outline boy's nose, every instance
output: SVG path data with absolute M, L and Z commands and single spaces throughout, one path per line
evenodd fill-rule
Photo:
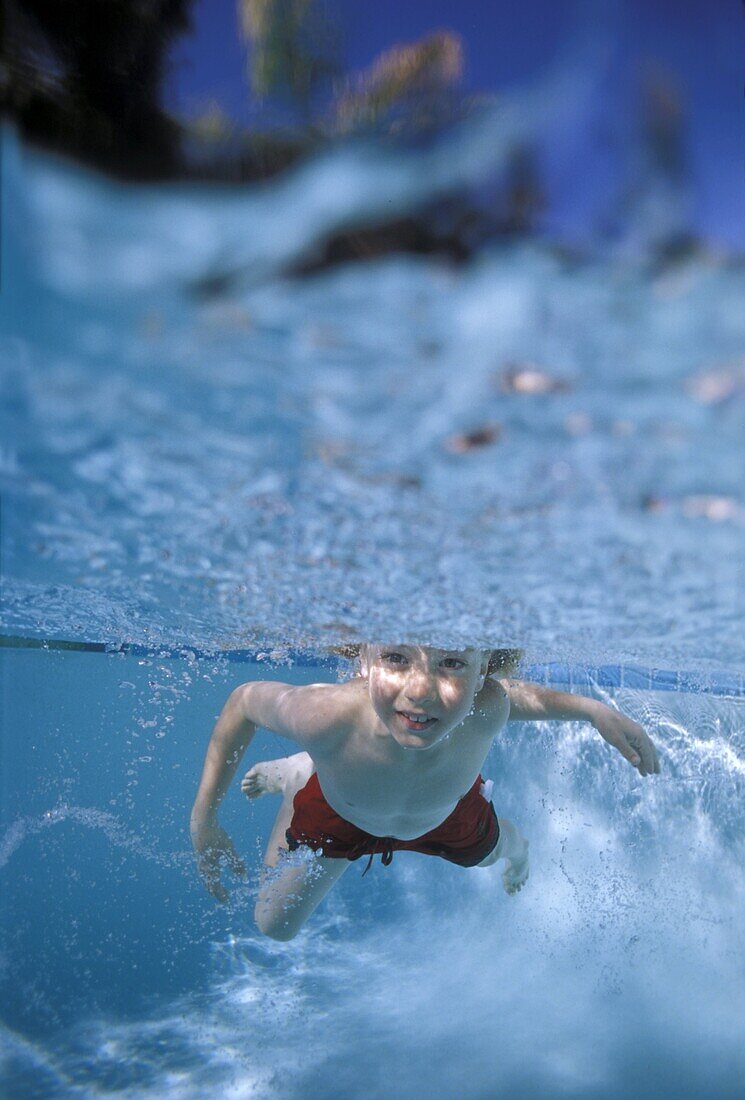
M 434 692 L 432 679 L 425 674 L 420 674 L 410 677 L 407 683 L 405 693 L 407 698 L 413 703 L 422 703 L 432 699 Z

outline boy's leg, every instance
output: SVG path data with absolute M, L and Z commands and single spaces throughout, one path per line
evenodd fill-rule
M 349 865 L 347 859 L 330 859 L 310 854 L 301 864 L 291 864 L 281 869 L 267 868 L 255 907 L 255 920 L 260 931 L 271 938 L 282 941 L 292 940 Z
M 349 865 L 346 859 L 330 859 L 310 855 L 299 864 L 278 865 L 287 851 L 286 831 L 292 821 L 294 796 L 307 782 L 314 770 L 313 762 L 306 752 L 282 759 L 264 762 L 251 769 L 243 780 L 242 789 L 251 798 L 266 793 L 282 793 L 282 804 L 271 832 L 264 859 L 265 870 L 255 909 L 255 920 L 261 932 L 277 940 L 289 940 L 294 937 Z
M 507 862 L 502 877 L 505 889 L 508 894 L 517 893 L 527 880 L 529 873 L 529 864 L 528 853 L 529 843 L 509 820 L 502 818 L 498 818 L 499 830 L 499 839 L 494 849 L 478 866 L 483 867 L 491 865 L 501 858 L 505 858 Z

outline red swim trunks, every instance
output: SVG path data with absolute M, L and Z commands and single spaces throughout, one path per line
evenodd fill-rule
M 328 858 L 343 858 L 354 860 L 366 855 L 382 854 L 382 864 L 391 864 L 393 851 L 406 850 L 436 856 L 465 867 L 476 866 L 494 849 L 499 837 L 499 826 L 494 806 L 481 795 L 482 777 L 478 777 L 471 789 L 460 800 L 451 814 L 438 827 L 413 840 L 374 836 L 351 824 L 335 812 L 325 800 L 315 771 L 306 784 L 294 797 L 292 822 L 285 835 L 291 852 L 303 845 Z

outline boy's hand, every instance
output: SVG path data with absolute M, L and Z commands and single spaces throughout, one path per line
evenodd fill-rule
M 618 750 L 639 772 L 641 776 L 660 773 L 660 764 L 656 748 L 643 727 L 622 713 L 605 706 L 593 716 L 592 723 L 604 739 Z
M 217 822 L 203 821 L 192 822 L 191 829 L 192 842 L 197 858 L 198 870 L 210 894 L 222 903 L 227 902 L 229 895 L 220 878 L 222 860 L 237 875 L 242 878 L 246 877 L 246 867 L 238 855 L 230 837 Z

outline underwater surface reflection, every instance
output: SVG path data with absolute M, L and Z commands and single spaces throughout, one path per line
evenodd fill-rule
M 458 269 L 434 259 L 394 256 L 300 280 L 284 276 L 281 258 L 260 266 L 257 250 L 274 247 L 281 219 L 284 247 L 295 255 L 321 223 L 314 196 L 333 182 L 344 203 L 323 211 L 323 219 L 367 213 L 397 166 L 370 151 L 359 166 L 344 152 L 305 166 L 286 194 L 176 187 L 128 189 L 18 149 L 6 133 L 3 169 L 15 219 L 5 219 L 4 260 L 18 275 L 3 298 L 2 380 L 5 618 L 8 633 L 145 644 L 311 648 L 372 637 L 409 637 L 447 645 L 520 645 L 534 660 L 635 661 L 671 668 L 742 670 L 742 411 L 743 264 L 701 251 L 671 268 L 595 255 L 571 258 L 540 242 L 507 244 Z M 234 273 L 216 292 L 197 292 L 194 281 L 214 270 Z M 403 175 L 419 195 L 422 164 L 412 159 Z M 446 144 L 427 155 L 452 167 L 452 149 Z

